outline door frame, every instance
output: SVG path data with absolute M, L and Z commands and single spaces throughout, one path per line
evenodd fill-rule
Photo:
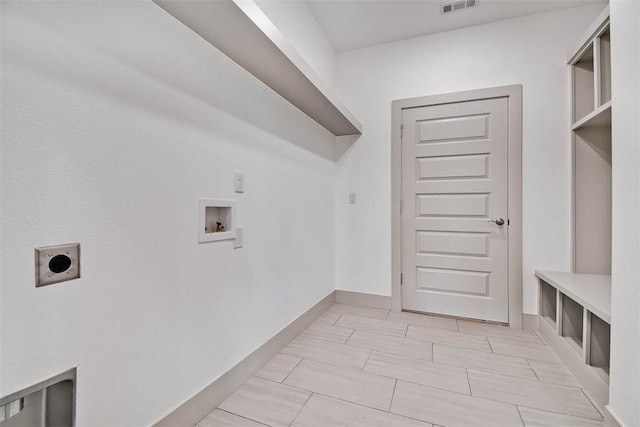
M 402 230 L 401 203 L 402 189 L 401 185 L 402 169 L 401 165 L 402 155 L 401 136 L 402 110 L 406 109 L 452 103 L 500 98 L 506 98 L 508 103 L 508 142 L 507 146 L 508 170 L 508 208 L 507 216 L 509 220 L 508 251 L 508 282 L 509 304 L 508 311 L 509 327 L 522 328 L 523 309 L 522 304 L 522 84 L 504 86 L 396 100 L 392 101 L 391 169 L 391 234 L 392 256 L 392 311 L 402 311 L 401 283 L 402 263 L 401 253 L 402 243 Z

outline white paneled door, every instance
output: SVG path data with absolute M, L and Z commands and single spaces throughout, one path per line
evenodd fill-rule
M 508 323 L 509 319 L 508 252 L 508 170 L 507 157 L 508 135 L 508 98 L 495 98 L 402 109 L 402 309 Z

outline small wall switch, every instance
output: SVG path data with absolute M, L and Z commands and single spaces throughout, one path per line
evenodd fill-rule
M 237 227 L 236 230 L 236 236 L 234 242 L 234 249 L 237 248 L 242 248 L 243 246 L 243 227 Z
M 234 191 L 237 193 L 244 193 L 244 181 L 245 183 L 244 177 L 244 173 L 239 171 L 236 171 L 234 175 Z
M 349 193 L 348 198 L 349 205 L 350 204 L 356 204 L 356 193 Z
M 80 244 L 78 243 L 60 245 L 35 248 L 35 255 L 36 279 L 36 287 L 44 286 L 80 278 Z

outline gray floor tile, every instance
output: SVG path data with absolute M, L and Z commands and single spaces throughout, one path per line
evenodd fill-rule
M 303 359 L 285 354 L 278 354 L 262 368 L 254 374 L 254 376 L 265 379 L 277 382 L 282 382 L 298 364 Z
M 483 351 L 467 349 L 462 350 L 458 347 L 454 347 L 438 344 L 434 344 L 433 357 L 433 361 L 439 363 L 484 371 L 500 374 L 536 380 L 537 378 L 535 374 L 526 359 Z
M 224 411 L 216 409 L 196 425 L 196 427 L 263 427 L 266 425 Z
M 506 326 L 485 323 L 472 321 L 458 320 L 458 325 L 459 331 L 471 334 L 483 335 L 488 336 L 507 337 L 515 342 L 523 341 L 533 343 L 544 344 L 537 334 L 532 332 Z
M 358 426 L 367 427 L 430 427 L 430 424 L 382 411 L 317 394 L 313 394 L 292 425 L 296 427 L 354 427 Z
M 526 427 L 603 427 L 603 422 L 589 419 L 575 417 L 523 407 L 518 407 Z
M 401 323 L 347 314 L 343 314 L 334 325 L 360 330 L 371 331 L 376 333 L 403 337 L 406 335 L 407 325 L 406 323 Z
M 438 364 L 422 360 L 376 352 L 374 351 L 369 358 L 365 366 L 364 371 L 397 379 L 461 393 L 470 394 L 466 368 L 461 368 Z
M 536 374 L 540 381 L 550 383 L 575 387 L 582 387 L 582 385 L 565 364 L 561 362 L 548 362 L 536 360 L 529 360 L 528 362 Z
M 348 314 L 378 319 L 386 319 L 389 312 L 389 310 L 375 308 L 363 307 L 351 306 L 343 304 L 337 303 L 329 308 L 325 314 L 332 313 L 336 313 Z
M 407 337 L 410 338 L 453 346 L 469 348 L 484 351 L 492 351 L 486 337 L 477 335 L 467 334 L 439 328 L 430 328 L 414 325 L 408 325 Z
M 364 372 L 354 369 L 340 367 L 308 360 L 303 360 L 283 383 L 302 389 L 326 395 L 347 401 L 378 409 L 388 410 L 391 400 L 396 380 Z
M 395 313 L 380 309 L 335 304 L 296 338 L 213 412 L 199 423 L 197 427 L 283 425 L 308 426 L 398 427 L 403 426 L 481 426 L 504 427 L 525 426 L 602 427 L 602 418 L 596 406 L 552 348 L 537 336 L 525 331 L 495 325 L 410 313 Z
M 370 332 L 356 330 L 347 343 L 347 345 L 359 347 L 366 349 L 415 358 L 432 361 L 432 343 L 428 342 Z
M 515 342 L 507 337 L 501 337 L 489 336 L 488 339 L 491 345 L 492 350 L 496 353 L 514 356 L 521 357 L 533 360 L 538 360 L 562 363 L 561 359 L 559 357 L 550 346 L 536 343 L 520 342 Z
M 300 335 L 301 337 L 315 338 L 342 344 L 346 343 L 354 331 L 353 329 L 319 323 L 315 322 L 305 329 Z
M 303 337 L 297 337 L 281 351 L 281 353 L 306 359 L 310 359 L 331 364 L 359 368 L 363 367 L 369 355 L 369 351 L 365 349 L 339 344 L 333 343 L 326 341 Z
M 333 325 L 342 314 L 343 313 L 326 311 L 326 312 L 321 315 L 316 321 L 315 323 L 320 323 L 324 324 Z
M 516 406 L 475 397 L 416 384 L 398 381 L 390 412 L 448 427 L 493 427 L 500 426 L 509 427 L 522 426 L 522 422 Z
M 526 380 L 505 376 L 469 370 L 469 378 L 472 395 L 542 410 L 580 417 L 598 420 L 602 419 L 600 414 L 584 394 L 581 389 L 535 381 Z
M 458 331 L 456 319 L 437 316 L 419 314 L 407 312 L 390 312 L 387 318 L 387 320 L 403 323 L 407 323 L 421 326 L 434 327 L 456 331 Z
M 288 426 L 293 420 L 310 396 L 310 392 L 298 389 L 270 381 L 252 377 L 220 405 L 220 409 L 272 426 Z

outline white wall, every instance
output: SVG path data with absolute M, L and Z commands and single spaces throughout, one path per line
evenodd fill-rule
M 391 295 L 390 248 L 390 151 L 391 100 L 512 84 L 523 84 L 523 230 L 524 312 L 535 313 L 536 303 L 534 269 L 568 269 L 570 265 L 570 211 L 569 76 L 565 56 L 603 7 L 598 5 L 503 21 L 339 54 L 336 75 L 337 85 L 345 101 L 363 124 L 364 134 L 339 160 L 336 194 L 336 289 Z M 347 192 L 357 192 L 358 205 L 347 205 Z
M 151 2 L 2 2 L 1 287 L 1 396 L 78 365 L 77 424 L 83 426 L 138 426 L 151 424 L 204 387 L 334 289 L 334 137 Z M 245 227 L 245 248 L 233 251 L 231 242 L 197 244 L 198 199 L 203 198 L 238 198 L 238 223 Z M 82 279 L 39 289 L 34 288 L 33 247 L 76 241 L 82 244 Z M 232 193 L 233 171 L 237 169 L 246 173 L 246 191 L 243 196 Z
M 609 410 L 625 427 L 640 426 L 640 230 L 640 33 L 640 3 L 634 0 L 613 0 L 611 5 L 612 75 L 612 134 L 613 227 L 612 244 L 612 312 L 610 394 Z
M 269 18 L 278 29 L 318 75 L 329 87 L 334 85 L 336 54 L 331 44 L 320 26 L 313 16 L 305 3 L 301 1 L 261 0 L 256 2 L 261 9 Z

